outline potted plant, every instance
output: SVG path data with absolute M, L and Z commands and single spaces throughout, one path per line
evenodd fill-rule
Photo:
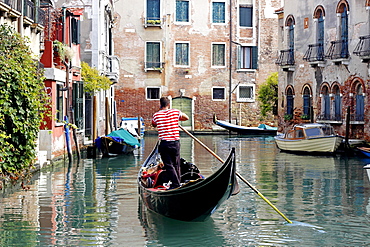
M 285 114 L 284 116 L 284 120 L 287 121 L 288 121 L 292 120 L 293 116 L 292 114 Z

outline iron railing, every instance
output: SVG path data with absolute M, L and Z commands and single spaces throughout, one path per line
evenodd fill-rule
M 363 36 L 359 37 L 359 42 L 356 46 L 353 53 L 358 56 L 362 57 L 366 56 L 370 56 L 370 35 L 366 35 L 368 36 Z
M 295 64 L 294 55 L 294 49 L 288 49 L 286 50 L 281 50 L 279 55 L 276 61 L 274 62 L 278 65 L 283 66 L 293 65 Z
M 325 58 L 324 47 L 322 43 L 315 43 L 317 44 L 312 44 L 308 45 L 308 49 L 305 54 L 303 58 L 305 60 L 309 62 L 325 61 L 324 60 Z
M 346 40 L 342 39 L 344 40 L 331 41 L 331 44 L 329 48 L 325 57 L 329 59 L 346 59 L 349 57 L 348 44 L 348 40 Z

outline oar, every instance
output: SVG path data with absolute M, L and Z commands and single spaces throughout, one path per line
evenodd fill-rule
M 244 178 L 237 172 L 236 171 L 236 175 L 245 183 L 256 193 L 267 203 L 281 216 L 289 223 L 291 224 L 292 222 L 282 213 L 266 198 L 252 185 Z M 202 146 L 215 157 L 221 162 L 224 163 L 224 161 L 215 153 L 203 143 L 180 125 L 179 126 L 182 130 L 196 141 Z

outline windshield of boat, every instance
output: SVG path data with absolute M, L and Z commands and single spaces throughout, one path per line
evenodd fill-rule
M 310 128 L 305 130 L 306 134 L 307 137 L 311 137 L 322 136 L 323 134 L 320 128 Z

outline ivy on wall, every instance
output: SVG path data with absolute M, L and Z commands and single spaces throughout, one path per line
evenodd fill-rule
M 81 75 L 84 82 L 84 90 L 87 92 L 93 93 L 98 91 L 102 89 L 103 90 L 108 90 L 110 87 L 112 83 L 109 79 L 105 76 L 100 75 L 98 70 L 96 68 L 92 68 L 85 62 L 81 62 Z
M 22 37 L 11 27 L 7 25 L 0 25 L 0 111 L 0 176 L 17 177 L 25 171 L 31 168 L 35 162 L 36 154 L 35 150 L 40 124 L 43 120 L 47 105 L 48 99 L 44 88 L 43 71 L 38 68 L 38 60 L 34 60 L 33 55 L 27 43 L 27 39 Z

